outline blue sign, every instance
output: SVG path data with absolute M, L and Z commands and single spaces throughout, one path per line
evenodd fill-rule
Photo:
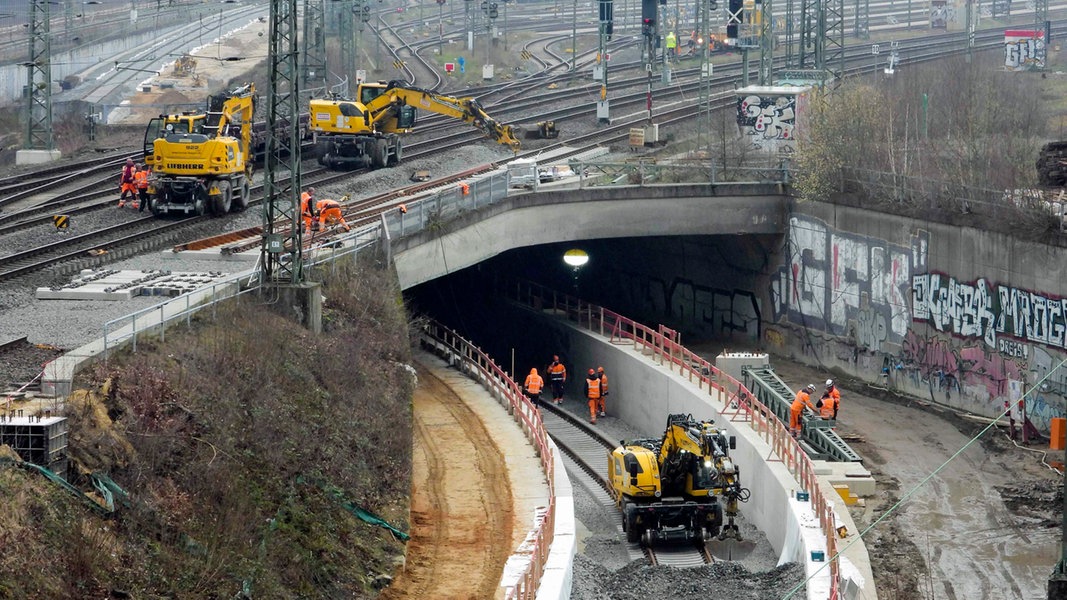
M 459 67 L 460 74 L 465 72 L 465 59 L 462 57 L 457 57 L 456 61 Z

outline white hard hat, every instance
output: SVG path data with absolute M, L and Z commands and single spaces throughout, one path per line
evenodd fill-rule
M 825 383 L 826 386 L 829 387 L 833 385 L 834 383 L 832 379 L 827 379 Z

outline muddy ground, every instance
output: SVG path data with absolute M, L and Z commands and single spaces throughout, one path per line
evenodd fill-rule
M 864 528 L 881 519 L 865 536 L 881 600 L 960 600 L 973 598 L 1038 600 L 1046 598 L 1046 582 L 1060 554 L 1060 524 L 1063 502 L 1063 476 L 1044 463 L 1063 460 L 1063 455 L 1046 454 L 1047 442 L 1024 447 L 1011 442 L 1004 430 L 993 427 L 976 438 L 986 425 L 921 401 L 887 392 L 856 381 L 838 379 L 842 397 L 837 430 L 859 454 L 878 482 L 876 497 L 866 498 L 866 506 L 850 508 L 858 527 Z M 774 370 L 793 390 L 809 383 L 819 386 L 833 374 L 772 357 Z

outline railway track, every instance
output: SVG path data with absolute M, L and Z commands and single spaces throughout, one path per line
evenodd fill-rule
M 87 234 L 29 248 L 11 256 L 0 258 L 0 282 L 83 257 L 88 250 L 112 252 L 121 247 L 148 241 L 157 233 L 162 241 L 156 246 L 171 242 L 175 233 L 209 218 L 201 217 L 178 222 L 161 220 L 157 227 L 151 218 L 140 219 Z M 64 193 L 34 208 L 0 214 L 0 235 L 47 223 L 56 212 L 71 214 L 112 207 L 114 192 L 112 177 L 108 176 L 102 181 L 94 180 L 80 189 Z M 696 78 L 697 69 L 679 70 L 679 84 L 660 91 L 660 102 L 668 101 L 667 107 L 657 111 L 657 120 L 662 126 L 691 119 L 693 115 L 692 99 L 701 84 Z M 588 93 L 582 89 L 539 93 L 533 101 L 521 97 L 531 98 L 530 87 L 503 85 L 515 99 L 502 101 L 495 105 L 494 114 L 529 112 L 532 104 L 559 104 Z M 480 138 L 478 134 L 465 130 L 460 133 L 441 133 L 445 126 L 425 129 L 432 139 L 406 144 L 406 158 L 415 158 L 460 147 Z M 580 152 L 590 146 L 624 140 L 634 122 L 618 121 L 588 134 L 567 136 L 566 144 Z M 933 50 L 921 50 L 918 40 L 901 64 L 933 59 L 953 51 L 962 52 L 961 33 L 927 39 L 926 48 L 933 44 Z M 302 175 L 305 186 L 321 185 L 346 180 L 366 171 L 333 172 L 307 163 Z M 377 213 L 367 213 L 367 206 L 379 206 L 381 210 L 389 210 L 398 203 L 397 196 L 385 195 L 347 209 L 346 219 L 351 217 L 355 225 L 376 219 Z M 593 113 L 592 105 L 581 105 L 539 112 L 528 119 L 551 119 L 560 120 L 582 118 Z M 613 104 L 616 110 L 632 107 L 637 111 L 647 101 L 644 89 L 614 97 Z M 117 154 L 81 163 L 79 171 L 86 174 L 98 169 L 111 167 L 128 153 Z M 244 230 L 249 239 L 229 241 L 232 248 L 250 248 L 258 245 L 260 232 L 254 229 Z M 861 51 L 846 76 L 850 76 L 875 70 Z M 975 39 L 979 46 L 990 47 L 1001 42 L 998 32 L 984 32 Z M 713 108 L 728 108 L 734 102 L 730 92 L 713 94 Z M 729 73 L 713 79 L 713 86 L 724 88 L 735 76 Z M 648 79 L 637 76 L 619 84 L 644 85 Z M 48 167 L 49 176 L 61 181 L 66 177 L 55 167 Z M 561 147 L 562 143 L 541 145 L 537 151 Z M 0 180 L 0 185 L 17 185 L 15 178 Z M 262 186 L 254 186 L 253 194 L 261 193 Z M 1055 31 L 1061 32 L 1065 25 L 1058 23 Z M 669 103 L 674 97 L 680 99 L 673 107 Z M 253 206 L 263 200 L 253 196 Z M 45 176 L 32 175 L 30 179 L 38 180 Z
M 542 418 L 546 430 L 563 452 L 565 456 L 564 461 L 571 481 L 585 487 L 593 498 L 604 510 L 619 513 L 616 500 L 607 477 L 608 456 L 616 444 L 598 431 L 588 426 L 578 417 L 563 408 L 550 404 L 542 406 Z M 716 561 L 704 544 L 699 549 L 690 544 L 667 544 L 645 547 L 637 543 L 627 542 L 620 514 L 617 526 L 618 535 L 631 560 L 645 559 L 652 566 L 667 566 L 679 568 L 704 566 Z

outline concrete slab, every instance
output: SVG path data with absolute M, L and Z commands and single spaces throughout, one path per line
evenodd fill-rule
M 35 297 L 40 300 L 54 299 L 69 300 L 105 300 L 109 301 L 126 300 L 136 296 L 151 296 L 174 297 L 191 292 L 229 276 L 226 272 L 176 272 L 156 270 L 142 271 L 132 270 L 86 269 L 67 284 L 45 288 L 37 288 Z
M 61 158 L 61 154 L 59 150 L 46 150 L 25 149 L 16 151 L 16 166 L 27 165 L 42 164 L 55 161 Z

